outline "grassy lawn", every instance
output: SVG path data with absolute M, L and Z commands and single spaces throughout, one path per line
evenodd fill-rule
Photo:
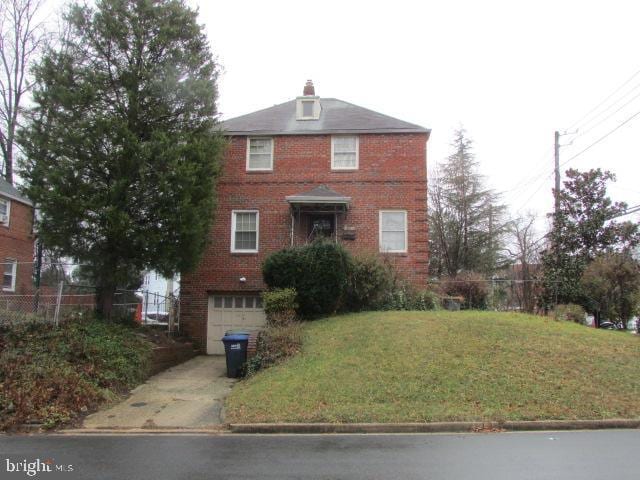
M 310 323 L 305 326 L 305 340 L 302 353 L 283 364 L 261 372 L 236 386 L 227 401 L 227 421 L 234 423 L 267 422 L 421 422 L 430 421 L 636 418 L 640 416 L 640 338 L 626 333 L 596 330 L 575 324 L 522 314 L 471 311 L 467 312 L 372 312 L 339 316 Z

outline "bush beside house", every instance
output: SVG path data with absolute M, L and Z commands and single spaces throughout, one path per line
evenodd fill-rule
M 265 282 L 271 289 L 281 289 L 292 288 L 296 290 L 297 312 L 302 319 L 309 319 L 342 311 L 383 310 L 428 310 L 438 308 L 439 298 L 434 292 L 426 291 L 416 292 L 399 277 L 392 265 L 379 256 L 372 255 L 352 256 L 342 245 L 324 240 L 320 240 L 304 246 L 286 249 L 273 254 L 266 259 L 263 266 L 263 274 Z
M 320 240 L 307 245 L 282 250 L 271 255 L 265 260 L 263 267 L 264 280 L 269 288 L 295 288 L 297 292 L 298 314 L 304 318 L 312 318 L 336 312 L 341 306 L 346 294 L 351 261 L 351 257 L 342 245 Z

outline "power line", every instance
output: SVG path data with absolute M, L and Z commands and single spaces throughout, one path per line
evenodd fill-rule
M 522 185 L 526 183 L 530 185 L 535 183 L 540 177 L 546 173 L 546 166 L 543 165 L 541 169 L 538 167 L 529 170 L 529 172 L 518 182 L 511 188 L 501 193 L 507 194 L 516 190 Z M 540 161 L 547 159 L 547 156 L 552 152 L 553 148 L 551 145 L 544 154 L 540 157 Z
M 605 139 L 613 133 L 632 120 L 636 117 L 640 115 L 640 110 L 614 128 L 594 142 L 589 145 L 577 153 L 561 163 L 561 167 L 565 165 L 569 162 L 574 159 Z
M 549 172 L 547 176 L 542 179 L 543 180 L 541 184 L 536 189 L 516 210 L 516 212 L 520 212 L 523 207 L 539 192 L 541 188 L 545 186 L 544 182 L 554 174 L 554 171 Z
M 586 131 L 581 131 L 572 141 L 585 135 L 590 132 L 609 119 L 614 115 L 634 101 L 636 99 L 640 97 L 640 93 L 638 93 L 627 102 L 625 103 L 606 117 L 594 125 Z M 617 103 L 617 102 L 609 107 L 606 111 Z M 640 84 L 637 85 L 640 87 Z M 586 125 L 591 122 L 588 122 Z
M 583 116 L 578 120 L 566 129 L 570 130 L 574 128 L 581 122 L 604 104 L 635 78 L 637 76 L 640 74 L 640 69 L 634 73 L 624 82 L 609 95 L 603 100 L 590 110 Z

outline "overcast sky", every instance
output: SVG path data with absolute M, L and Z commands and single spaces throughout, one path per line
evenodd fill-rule
M 413 2 L 405 1 L 224 1 L 191 0 L 200 7 L 200 21 L 205 24 L 213 48 L 225 70 L 220 82 L 220 110 L 226 119 L 292 99 L 301 93 L 305 79 L 313 79 L 317 95 L 338 98 L 433 129 L 427 153 L 431 165 L 447 157 L 453 130 L 462 124 L 475 142 L 475 153 L 491 187 L 505 193 L 504 200 L 516 211 L 535 210 L 541 217 L 552 208 L 553 131 L 568 129 L 640 69 L 640 3 L 633 1 L 461 1 L 446 0 Z M 619 181 L 610 188 L 611 197 L 640 205 L 640 115 L 602 141 L 564 166 L 584 169 L 600 166 L 616 173 Z M 639 109 L 640 73 L 601 108 L 578 124 L 578 135 L 564 136 L 561 155 L 564 162 L 636 113 Z
M 579 128 L 578 134 L 562 136 L 561 161 L 580 170 L 599 166 L 616 172 L 619 180 L 609 188 L 612 198 L 640 205 L 640 115 L 582 154 L 569 160 L 640 110 L 640 72 L 640 38 L 640 3 L 630 0 L 482 1 L 447 0 L 410 2 L 401 0 L 243 1 L 188 0 L 200 9 L 200 22 L 205 25 L 213 49 L 225 71 L 220 80 L 219 110 L 226 119 L 287 101 L 301 94 L 305 79 L 313 79 L 317 95 L 341 99 L 433 129 L 427 153 L 431 166 L 447 157 L 454 128 L 462 124 L 475 143 L 475 154 L 490 186 L 504 193 L 504 200 L 514 212 L 537 212 L 542 220 L 552 206 L 553 131 Z M 627 84 L 592 114 L 583 117 L 628 80 Z

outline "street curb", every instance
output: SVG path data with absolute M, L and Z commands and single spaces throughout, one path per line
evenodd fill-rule
M 5 435 L 32 435 L 36 434 L 72 436 L 85 435 L 205 435 L 246 434 L 399 434 L 422 433 L 490 433 L 495 432 L 592 430 L 613 429 L 640 429 L 640 419 L 611 419 L 607 420 L 557 420 L 535 421 L 475 422 L 394 423 L 355 423 L 351 424 L 329 423 L 283 423 L 223 424 L 199 428 L 166 427 L 142 428 L 111 427 L 84 429 L 70 429 L 54 431 L 36 431 L 5 433 Z
M 348 424 L 324 423 L 236 424 L 230 424 L 228 430 L 232 433 L 263 434 L 295 434 L 348 433 L 360 434 L 373 433 L 450 433 L 473 432 L 526 431 L 573 430 L 624 429 L 640 429 L 640 419 L 611 419 L 609 420 L 568 420 L 484 422 L 444 422 L 422 423 L 364 423 Z
M 191 435 L 195 434 L 208 435 L 217 435 L 230 433 L 226 425 L 197 428 L 167 427 L 145 428 L 127 428 L 123 427 L 107 428 L 90 428 L 60 430 L 52 433 L 56 435 L 145 435 L 180 434 Z

